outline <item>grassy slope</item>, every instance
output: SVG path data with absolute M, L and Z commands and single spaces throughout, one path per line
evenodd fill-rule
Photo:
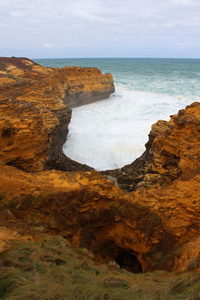
M 119 268 L 114 262 L 107 265 L 101 265 L 96 263 L 94 257 L 85 249 L 79 249 L 71 247 L 66 240 L 61 237 L 51 237 L 44 234 L 39 242 L 35 242 L 29 241 L 25 243 L 20 243 L 10 250 L 0 254 L 0 299 L 19 300 L 74 300 L 89 299 L 87 300 L 108 299 L 118 300 L 143 299 L 169 299 L 200 299 L 200 272 L 181 273 L 176 275 L 160 272 L 144 274 L 133 274 Z

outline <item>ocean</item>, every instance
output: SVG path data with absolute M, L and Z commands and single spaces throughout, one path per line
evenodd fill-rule
M 138 58 L 87 58 L 83 59 L 34 59 L 35 62 L 47 67 L 62 67 L 69 66 L 96 67 L 100 69 L 102 73 L 112 73 L 115 82 L 116 92 L 107 99 L 73 109 L 72 114 L 72 119 L 69 128 L 69 132 L 67 140 L 63 148 L 64 153 L 72 159 L 93 167 L 98 171 L 103 170 L 119 168 L 132 162 L 144 152 L 145 147 L 152 124 L 159 120 L 169 120 L 171 115 L 176 113 L 181 109 L 193 102 L 200 100 L 200 59 L 172 59 Z

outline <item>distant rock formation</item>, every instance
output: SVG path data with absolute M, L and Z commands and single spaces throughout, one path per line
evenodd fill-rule
M 95 68 L 66 67 L 64 68 L 66 75 L 69 74 L 69 79 L 68 83 L 66 87 L 66 91 L 64 99 L 64 102 L 67 102 L 68 106 L 71 108 L 94 102 L 100 100 L 108 98 L 111 94 L 115 92 L 115 89 L 112 76 L 111 74 L 106 74 L 102 76 L 102 74 L 99 69 Z

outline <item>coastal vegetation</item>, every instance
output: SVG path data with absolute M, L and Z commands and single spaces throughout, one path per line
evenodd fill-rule
M 124 269 L 120 269 L 116 262 L 112 261 L 107 264 L 99 264 L 88 250 L 84 248 L 74 248 L 63 238 L 59 236 L 54 237 L 46 235 L 41 235 L 38 241 L 29 241 L 17 244 L 11 249 L 0 254 L 0 261 L 1 265 L 0 276 L 0 299 L 5 300 L 65 300 L 83 300 L 87 299 L 94 300 L 113 299 L 111 300 L 150 299 L 158 300 L 182 299 L 194 300 L 199 299 L 200 293 L 200 272 L 193 271 L 189 272 L 181 272 L 176 274 L 159 271 L 153 273 L 139 274 L 133 274 Z

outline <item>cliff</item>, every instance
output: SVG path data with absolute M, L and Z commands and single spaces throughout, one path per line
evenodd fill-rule
M 146 145 L 146 151 L 137 159 L 129 165 L 127 165 L 120 169 L 103 172 L 102 173 L 110 174 L 116 177 L 120 188 L 130 191 L 143 187 L 158 186 L 169 183 L 177 179 L 198 171 L 200 167 L 200 159 L 199 155 L 200 141 L 200 103 L 196 102 L 186 107 L 186 109 L 180 110 L 177 115 L 172 115 L 169 122 L 161 120 L 152 125 L 151 131 L 149 135 L 149 140 Z
M 20 220 L 31 225 L 37 230 L 52 234 L 59 234 L 65 237 L 74 245 L 80 247 L 86 247 L 96 255 L 100 261 L 107 262 L 114 260 L 129 270 L 134 272 L 149 271 L 162 269 L 169 270 L 185 270 L 191 259 L 199 256 L 199 223 L 200 205 L 198 200 L 200 195 L 200 173 L 193 173 L 189 177 L 178 179 L 167 185 L 157 187 L 141 188 L 135 192 L 127 193 L 121 191 L 108 179 L 94 171 L 90 172 L 76 172 L 66 173 L 54 170 L 35 173 L 26 173 L 13 167 L 1 164 L 0 184 L 1 190 L 1 207 L 6 219 L 9 218 L 16 229 Z
M 20 168 L 26 171 L 41 171 L 47 168 L 56 168 L 68 171 L 80 169 L 81 170 L 88 170 L 92 168 L 74 162 L 65 156 L 62 151 L 62 147 L 67 138 L 68 131 L 68 127 L 71 117 L 71 108 L 75 105 L 81 105 L 108 97 L 114 90 L 114 84 L 111 74 L 102 75 L 100 71 L 96 68 L 67 67 L 62 69 L 45 68 L 25 58 L 0 58 L 0 151 L 1 161 Z
M 78 247 L 86 247 L 95 254 L 99 261 L 106 262 L 114 260 L 122 267 L 133 272 L 141 272 L 164 269 L 171 271 L 182 271 L 190 268 L 191 262 L 195 261 L 195 271 L 200 269 L 199 245 L 200 183 L 199 165 L 200 161 L 199 153 L 200 139 L 200 104 L 196 102 L 172 117 L 169 122 L 159 121 L 152 126 L 145 152 L 142 156 L 130 165 L 111 173 L 118 177 L 119 184 L 125 191 L 118 188 L 106 177 L 81 165 L 62 157 L 61 147 L 66 138 L 68 125 L 71 117 L 71 111 L 66 103 L 70 98 L 83 99 L 89 91 L 89 86 L 82 84 L 83 97 L 71 91 L 77 86 L 74 80 L 72 89 L 66 89 L 71 73 L 72 79 L 78 71 L 77 78 L 81 73 L 87 74 L 89 80 L 92 70 L 76 68 L 52 69 L 41 67 L 26 59 L 12 60 L 8 63 L 5 59 L 1 71 L 1 113 L 0 126 L 1 130 L 0 169 L 0 204 L 1 212 L 0 223 L 7 231 L 2 238 L 2 249 L 6 249 L 13 238 L 11 232 L 15 227 L 16 239 L 25 238 L 30 235 L 31 240 L 41 232 L 62 236 Z M 103 75 L 97 75 L 98 81 L 102 87 Z M 113 84 L 112 79 L 109 86 L 107 93 Z M 90 90 L 92 100 L 95 93 Z M 72 169 L 77 172 L 65 172 Z

